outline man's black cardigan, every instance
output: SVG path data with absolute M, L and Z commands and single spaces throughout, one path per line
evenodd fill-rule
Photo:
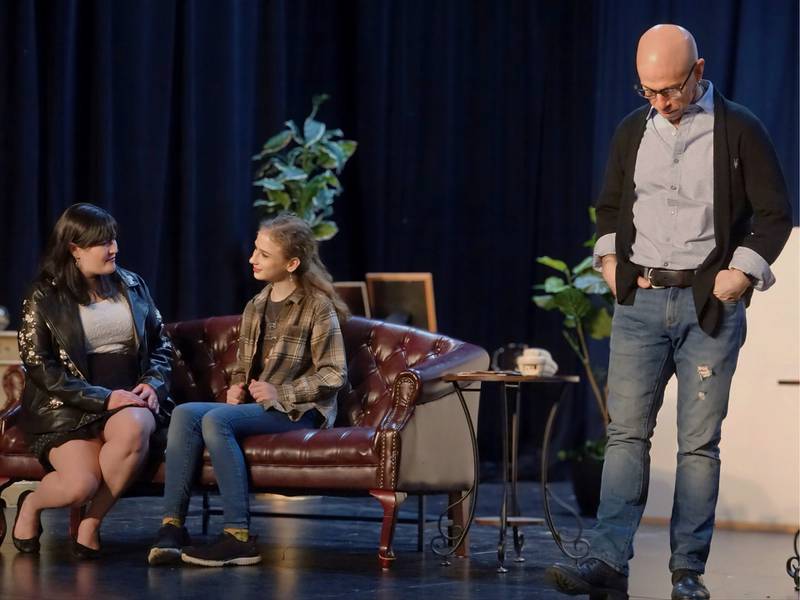
M 788 191 L 774 148 L 762 123 L 746 108 L 728 100 L 714 91 L 714 169 L 713 211 L 716 246 L 697 270 L 693 286 L 693 293 L 700 327 L 710 335 L 715 335 L 723 315 L 721 302 L 712 294 L 716 274 L 727 267 L 736 248 L 740 246 L 750 248 L 771 264 L 776 259 L 788 238 L 792 225 Z M 597 203 L 597 237 L 616 232 L 617 269 L 616 273 L 617 301 L 621 304 L 633 304 L 637 288 L 637 268 L 629 260 L 636 233 L 633 221 L 635 194 L 633 178 L 638 151 L 650 106 L 646 105 L 626 116 L 617 128 L 613 137 L 602 190 Z M 745 298 L 749 304 L 752 287 Z

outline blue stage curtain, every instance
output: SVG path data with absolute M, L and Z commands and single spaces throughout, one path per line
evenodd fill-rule
M 745 104 L 763 120 L 778 149 L 798 216 L 798 3 L 794 0 L 611 0 L 583 1 L 341 0 L 239 0 L 7 1 L 0 4 L 0 301 L 9 308 L 16 326 L 21 300 L 55 218 L 70 203 L 87 200 L 108 208 L 121 221 L 120 264 L 143 274 L 167 320 L 238 312 L 255 290 L 247 263 L 254 234 L 251 154 L 289 118 L 302 121 L 316 92 L 332 94 L 319 117 L 360 142 L 359 150 L 342 177 L 346 190 L 334 207 L 341 234 L 323 246 L 323 257 L 337 279 L 361 279 L 366 271 L 433 271 L 440 330 L 492 349 L 512 340 L 549 347 L 567 372 L 579 369 L 560 335 L 560 318 L 533 308 L 531 285 L 548 275 L 534 257 L 548 254 L 577 263 L 588 251 L 580 245 L 591 233 L 586 211 L 597 192 L 611 134 L 618 121 L 642 101 L 633 94 L 635 42 L 645 29 L 658 22 L 680 23 L 695 33 L 709 78 L 727 97 Z

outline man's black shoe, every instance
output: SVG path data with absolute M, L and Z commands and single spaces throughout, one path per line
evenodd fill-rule
M 583 561 L 574 566 L 557 563 L 546 569 L 545 576 L 547 581 L 554 587 L 563 593 L 570 595 L 589 595 L 590 600 L 628 600 L 628 577 L 620 573 L 607 564 L 597 559 L 590 558 Z
M 710 593 L 703 583 L 701 575 L 698 572 L 689 570 L 677 570 L 672 573 L 672 579 L 673 587 L 671 597 L 672 600 L 706 600 L 710 599 Z

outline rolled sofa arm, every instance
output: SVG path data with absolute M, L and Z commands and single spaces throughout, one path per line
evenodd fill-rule
M 472 344 L 465 343 L 449 352 L 432 357 L 398 374 L 393 384 L 392 393 L 392 407 L 381 423 L 380 430 L 401 430 L 413 414 L 415 406 L 440 399 L 452 393 L 453 389 L 452 384 L 442 381 L 443 375 L 464 371 L 488 368 L 489 356 L 485 350 Z
M 444 375 L 467 371 L 482 370 L 489 368 L 490 360 L 488 352 L 480 347 L 469 343 L 465 343 L 452 351 L 426 361 L 414 367 L 422 383 L 422 392 L 416 404 L 422 404 L 439 399 L 453 392 L 452 384 L 441 380 Z
M 397 375 L 392 387 L 392 407 L 387 413 L 381 423 L 379 430 L 384 431 L 400 431 L 406 424 L 414 411 L 414 407 L 418 401 L 422 388 L 422 381 L 418 373 L 412 369 L 407 369 Z

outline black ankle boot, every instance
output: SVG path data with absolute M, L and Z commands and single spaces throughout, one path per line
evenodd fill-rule
M 546 569 L 545 575 L 548 582 L 554 587 L 563 593 L 570 595 L 589 595 L 590 600 L 628 600 L 628 577 L 617 571 L 607 564 L 597 559 L 586 559 L 574 566 L 561 564 L 558 563 Z
M 710 600 L 710 594 L 703 582 L 700 573 L 690 570 L 677 570 L 672 573 L 672 579 L 673 587 L 671 597 L 672 600 Z

